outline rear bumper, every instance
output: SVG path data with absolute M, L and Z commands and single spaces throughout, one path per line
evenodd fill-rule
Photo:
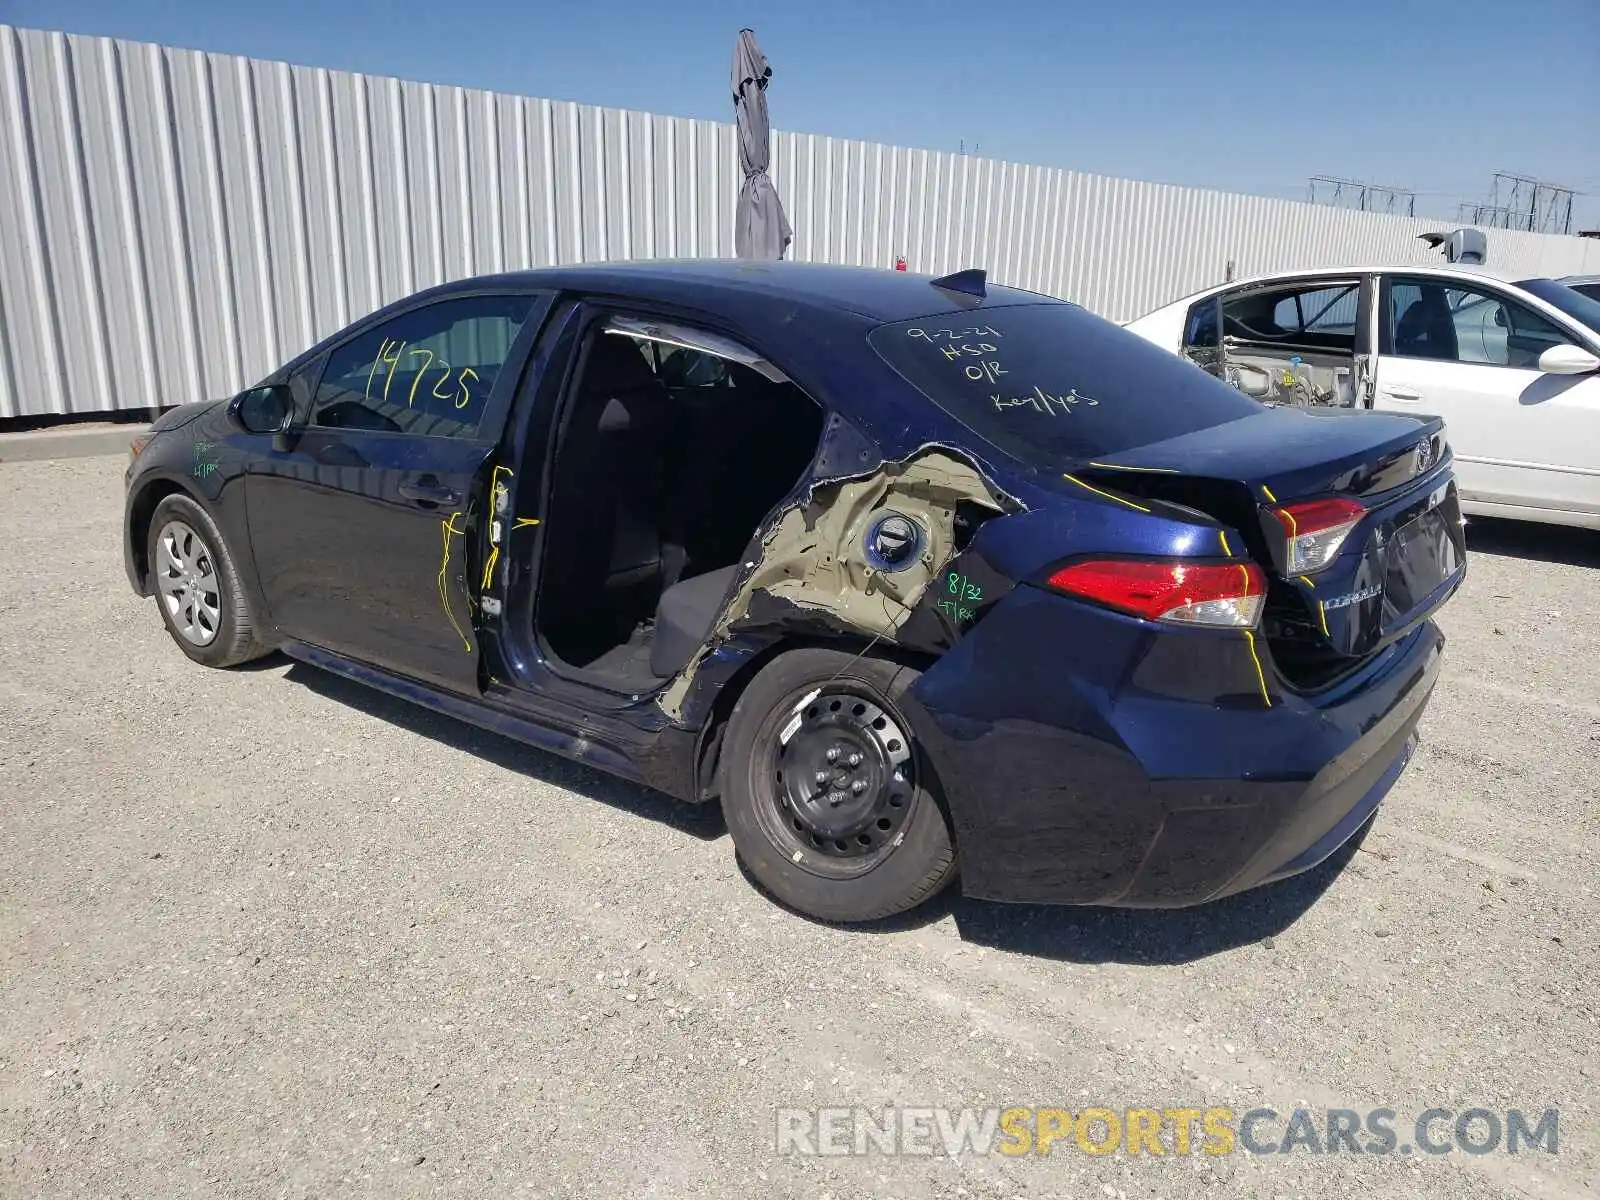
M 1013 612 L 992 614 L 917 682 L 910 697 L 913 722 L 945 791 L 956 828 L 965 894 L 998 901 L 1168 907 L 1198 904 L 1308 870 L 1335 852 L 1369 820 L 1408 762 L 1417 725 L 1441 668 L 1444 637 L 1430 620 L 1323 696 L 1305 697 L 1281 688 L 1269 668 L 1259 677 L 1239 635 L 1201 641 L 1186 631 L 1177 639 L 1105 613 L 1063 613 L 1064 600 L 1019 588 Z M 1067 632 L 1058 655 L 1045 629 Z

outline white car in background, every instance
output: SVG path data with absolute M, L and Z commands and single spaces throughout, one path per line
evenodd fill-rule
M 1512 280 L 1480 266 L 1313 269 L 1221 284 L 1165 306 L 1125 326 L 1131 331 L 1190 360 L 1266 403 L 1367 408 L 1438 415 L 1447 423 L 1464 510 L 1472 513 L 1600 529 L 1600 302 L 1549 279 Z

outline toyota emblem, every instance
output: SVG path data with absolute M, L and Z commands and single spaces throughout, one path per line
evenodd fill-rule
M 1431 439 L 1425 439 L 1417 445 L 1415 459 L 1414 475 L 1421 475 L 1429 469 L 1433 462 L 1433 449 Z

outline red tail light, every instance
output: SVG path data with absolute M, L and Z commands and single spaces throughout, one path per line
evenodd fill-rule
M 1330 497 L 1316 500 L 1286 505 L 1271 511 L 1283 528 L 1287 539 L 1286 574 L 1293 575 L 1311 574 L 1328 566 L 1338 554 L 1348 536 L 1367 514 L 1365 507 L 1355 500 L 1344 497 Z
M 1258 621 L 1265 594 L 1265 577 L 1255 564 L 1197 564 L 1167 561 L 1093 560 L 1073 564 L 1054 573 L 1048 580 L 1050 588 L 1150 620 L 1220 627 L 1252 628 Z

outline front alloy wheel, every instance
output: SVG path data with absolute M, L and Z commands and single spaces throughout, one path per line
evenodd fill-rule
M 201 535 L 183 521 L 174 519 L 162 525 L 157 537 L 157 560 L 154 566 L 156 588 L 173 630 L 194 647 L 207 647 L 216 639 L 221 623 L 221 587 L 212 550 Z
M 146 561 L 150 586 L 164 623 L 174 641 L 190 659 L 207 666 L 226 667 L 262 656 L 270 649 L 257 640 L 250 607 L 241 587 L 238 567 L 214 519 L 191 496 L 176 492 L 159 501 L 146 527 Z

